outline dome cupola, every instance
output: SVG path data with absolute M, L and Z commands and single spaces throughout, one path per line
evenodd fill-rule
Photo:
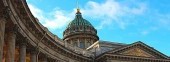
M 97 35 L 97 30 L 93 27 L 91 23 L 82 17 L 80 10 L 81 9 L 77 9 L 76 15 L 74 19 L 74 20 L 71 21 L 64 32 L 63 33 L 63 40 L 73 45 L 74 46 L 76 46 L 82 48 L 86 48 L 90 46 L 92 44 L 98 40 L 99 40 L 98 36 Z
M 94 28 L 91 24 L 90 22 L 85 19 L 84 20 L 81 14 L 79 9 L 77 9 L 77 13 L 76 14 L 75 19 L 70 22 L 67 28 L 69 28 L 77 26 L 90 27 Z

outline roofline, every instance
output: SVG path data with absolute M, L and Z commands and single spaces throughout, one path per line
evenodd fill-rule
M 128 47 L 130 47 L 137 44 L 141 44 L 147 48 L 152 50 L 156 53 L 157 53 L 163 57 L 167 59 L 169 59 L 169 57 L 162 53 L 151 47 L 144 43 L 140 41 L 136 41 L 138 42 L 135 42 L 129 45 L 118 49 L 113 51 L 114 50 L 108 51 L 110 52 L 114 52 L 124 49 Z M 106 51 L 106 53 L 107 53 L 107 52 Z
M 99 40 L 99 43 L 103 43 L 112 44 L 124 45 L 128 45 L 128 44 L 115 42 L 109 41 L 107 41 Z

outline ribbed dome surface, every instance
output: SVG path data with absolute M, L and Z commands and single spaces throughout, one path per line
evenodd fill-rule
M 97 36 L 97 31 L 92 25 L 90 22 L 83 18 L 81 14 L 79 9 L 77 9 L 76 15 L 74 19 L 70 22 L 66 29 L 63 33 L 65 39 L 67 36 L 74 35 L 79 35 L 77 34 L 81 35 L 83 34 L 90 35 L 88 34 L 92 35 Z
M 70 22 L 67 28 L 73 27 L 76 26 L 86 26 L 93 27 L 91 23 L 88 21 L 84 19 L 83 18 L 80 12 L 77 12 L 76 15 L 75 19 Z

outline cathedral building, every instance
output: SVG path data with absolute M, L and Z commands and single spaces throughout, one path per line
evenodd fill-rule
M 45 27 L 40 23 L 38 19 L 33 16 L 27 4 L 26 0 L 1 0 L 0 3 L 0 62 L 170 62 L 170 58 L 164 54 L 146 44 L 141 41 L 137 41 L 131 44 L 127 44 L 115 42 L 105 41 L 99 40 L 99 38 L 97 34 L 97 31 L 89 21 L 83 18 L 79 8 L 77 11 L 75 14 L 75 17 L 68 25 L 63 33 L 63 37 L 62 39 L 57 36 L 57 33 L 56 35 L 52 33 Z

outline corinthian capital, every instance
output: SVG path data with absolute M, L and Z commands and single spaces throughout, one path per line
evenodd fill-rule
M 9 12 L 10 10 L 8 6 L 4 6 L 6 7 L 2 7 L 2 9 L 0 9 L 0 19 L 5 19 L 9 18 Z
M 6 32 L 12 32 L 16 34 L 17 34 L 17 32 L 19 28 L 17 25 L 18 24 L 13 24 L 15 25 L 10 25 L 12 26 L 8 28 L 7 27 Z
M 27 44 L 28 40 L 25 36 L 24 38 L 18 38 L 17 40 L 19 41 L 19 45 L 22 46 L 24 45 L 25 47 Z

